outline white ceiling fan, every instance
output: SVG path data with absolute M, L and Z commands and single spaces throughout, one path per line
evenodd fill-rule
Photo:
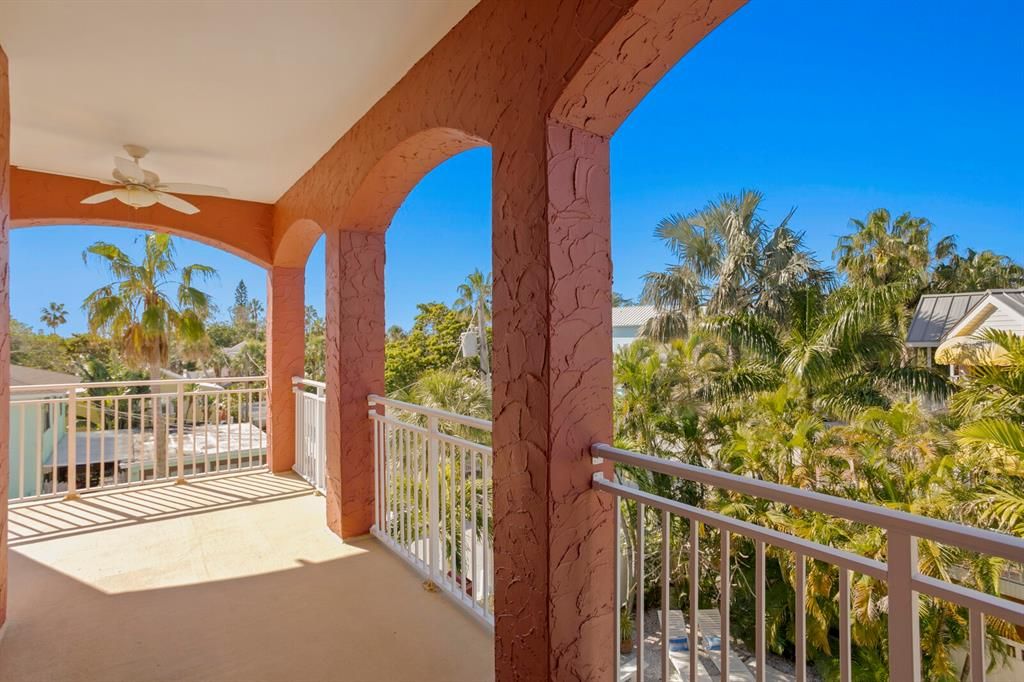
M 145 147 L 130 144 L 123 147 L 132 160 L 114 157 L 115 167 L 113 171 L 113 181 L 99 180 L 104 184 L 120 186 L 118 188 L 98 193 L 82 200 L 81 204 L 96 204 L 115 199 L 134 208 L 143 208 L 158 203 L 177 211 L 190 215 L 200 212 L 199 208 L 170 192 L 193 195 L 210 196 L 228 196 L 229 192 L 224 188 L 199 184 L 181 183 L 162 183 L 158 175 L 151 171 L 142 169 L 138 162 L 149 152 Z

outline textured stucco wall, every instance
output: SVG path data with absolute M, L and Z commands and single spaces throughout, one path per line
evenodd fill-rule
M 0 47 L 0 627 L 5 623 L 7 610 L 8 530 L 9 443 L 10 357 L 9 318 L 9 221 L 10 209 L 9 194 L 10 182 L 9 163 L 10 141 L 10 114 L 8 64 L 6 55 Z
M 266 335 L 267 347 L 268 397 L 271 408 L 268 423 L 268 466 L 272 472 L 288 472 L 295 463 L 295 407 L 291 378 L 304 375 L 305 344 L 305 309 L 304 298 L 305 268 L 274 267 L 269 268 L 267 275 L 267 326 Z
M 430 169 L 457 152 L 485 143 L 493 148 L 494 341 L 495 647 L 497 680 L 608 679 L 613 659 L 613 518 L 610 502 L 589 490 L 594 468 L 588 453 L 590 443 L 611 439 L 611 325 L 608 184 L 608 138 L 652 85 L 701 38 L 743 3 L 739 0 L 525 1 L 483 0 L 280 199 L 275 209 L 274 258 L 281 265 L 301 260 L 315 238 L 314 223 L 328 234 L 328 515 L 330 527 L 345 537 L 367 531 L 372 521 L 372 442 L 365 398 L 383 387 L 383 235 L 408 192 Z
M 326 241 L 327 311 L 327 390 L 326 394 L 327 500 L 327 521 L 330 528 L 344 538 L 366 535 L 373 523 L 373 452 L 371 423 L 368 417 L 367 395 L 384 393 L 384 272 L 385 250 L 383 233 L 334 230 L 328 232 Z
M 73 218 L 81 222 L 154 225 L 222 246 L 264 265 L 300 269 L 319 232 L 327 232 L 328 401 L 328 525 L 344 538 L 365 533 L 373 522 L 372 437 L 365 396 L 383 390 L 384 338 L 384 232 L 407 193 L 431 168 L 457 152 L 486 143 L 493 147 L 495 552 L 496 594 L 495 670 L 497 680 L 608 679 L 613 653 L 612 563 L 614 555 L 611 504 L 589 490 L 594 468 L 587 451 L 590 443 L 611 438 L 611 325 L 608 184 L 608 138 L 644 94 L 685 52 L 742 4 L 742 0 L 483 0 L 285 194 L 274 207 L 204 204 L 205 221 L 184 222 L 177 216 L 133 211 L 123 222 L 114 214 L 65 214 L 76 207 L 38 205 L 35 190 L 16 190 L 15 215 L 23 225 Z M 26 187 L 59 181 L 27 176 Z M 4 333 L 0 363 L 7 363 Z M 4 137 L 0 159 L 7 166 Z M 6 306 L 6 276 L 0 306 Z M 6 274 L 6 236 L 2 264 Z
M 150 207 L 135 209 L 115 200 L 93 205 L 80 204 L 81 199 L 102 190 L 103 186 L 90 180 L 13 168 L 11 180 L 11 215 L 13 228 L 47 225 L 77 224 L 133 227 L 163 231 L 190 238 L 227 251 L 264 267 L 271 263 L 271 240 L 273 205 L 218 197 L 187 197 L 201 212 L 187 215 L 156 204 Z

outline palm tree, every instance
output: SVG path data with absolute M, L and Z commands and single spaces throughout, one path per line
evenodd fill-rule
M 262 302 L 254 298 L 249 300 L 247 308 L 250 321 L 253 325 L 258 325 L 263 318 L 265 308 Z
M 490 377 L 489 346 L 487 327 L 491 314 L 491 298 L 493 287 L 491 273 L 485 275 L 477 269 L 467 277 L 465 282 L 458 287 L 458 297 L 453 306 L 456 310 L 467 314 L 476 326 L 481 370 L 485 377 Z
M 856 285 L 875 286 L 911 280 L 924 284 L 932 258 L 929 239 L 932 225 L 927 218 L 913 216 L 905 212 L 893 220 L 888 210 L 880 208 L 870 212 L 863 221 L 855 219 L 849 220 L 854 233 L 840 237 L 833 253 L 839 271 L 847 276 L 849 282 Z M 939 242 L 935 257 L 944 257 L 955 246 L 950 238 Z
M 905 284 L 898 283 L 866 289 L 844 287 L 827 296 L 818 288 L 789 291 L 785 317 L 789 323 L 782 324 L 766 316 L 742 314 L 709 318 L 703 327 L 759 360 L 764 373 L 760 381 L 763 388 L 771 385 L 769 378 L 774 370 L 776 387 L 790 381 L 798 387 L 807 409 L 816 411 L 822 417 L 838 416 L 846 418 L 866 407 L 890 405 L 893 398 L 908 393 L 936 398 L 945 397 L 950 391 L 949 382 L 935 370 L 901 364 L 904 347 L 901 337 L 885 314 L 906 292 Z
M 763 194 L 745 189 L 737 196 L 727 194 L 688 215 L 671 214 L 658 224 L 655 235 L 664 241 L 678 261 L 663 271 L 646 274 L 642 300 L 657 307 L 660 312 L 645 329 L 649 336 L 660 339 L 680 338 L 704 315 L 716 316 L 751 310 L 774 316 L 784 313 L 781 303 L 790 289 L 811 285 L 829 287 L 833 277 L 803 245 L 803 235 L 789 228 L 792 211 L 774 229 L 760 216 Z
M 993 483 L 985 488 L 978 499 L 983 519 L 1002 530 L 1024 536 L 1024 338 L 1003 330 L 988 330 L 981 337 L 1005 350 L 1005 365 L 973 367 L 961 389 L 951 400 L 951 410 L 966 421 L 956 432 L 962 446 L 983 453 L 984 466 L 979 469 L 997 474 Z
M 963 256 L 956 250 L 954 242 L 952 250 L 947 257 L 936 265 L 932 274 L 931 290 L 945 292 L 976 291 L 1001 288 L 1015 288 L 1024 286 L 1024 268 L 1007 256 L 988 250 L 978 252 L 969 248 Z
M 427 407 L 473 417 L 490 420 L 492 407 L 490 389 L 486 383 L 467 371 L 441 369 L 427 371 L 409 388 L 405 397 L 411 402 Z M 466 427 L 457 427 L 452 434 L 470 438 L 479 442 L 489 442 L 489 434 L 479 433 Z M 449 428 L 443 424 L 439 427 L 443 429 Z
M 67 322 L 67 312 L 64 304 L 60 303 L 50 302 L 48 306 L 42 309 L 40 319 L 50 329 L 54 334 L 59 327 Z
M 208 295 L 194 286 L 195 280 L 207 280 L 217 273 L 210 266 L 194 264 L 178 269 L 174 260 L 175 248 L 169 234 L 151 233 L 146 236 L 143 258 L 137 263 L 115 245 L 97 241 L 83 252 L 83 261 L 98 260 L 106 267 L 113 281 L 89 294 L 82 305 L 88 318 L 90 331 L 110 338 L 127 362 L 148 370 L 150 379 L 161 379 L 161 368 L 168 362 L 172 341 L 177 340 L 185 347 L 197 345 L 205 335 L 205 321 L 209 314 L 211 303 Z M 158 476 L 167 473 L 167 445 L 160 426 L 160 409 L 154 409 L 152 418 L 157 452 L 155 465 Z

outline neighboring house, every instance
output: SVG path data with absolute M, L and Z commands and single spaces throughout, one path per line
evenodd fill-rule
M 1005 289 L 949 294 L 922 295 L 910 324 L 907 340 L 908 347 L 924 349 L 929 365 L 933 362 L 949 366 L 951 376 L 958 376 L 966 366 L 1000 364 L 1000 353 L 998 348 L 979 337 L 989 329 L 1003 330 L 1024 336 L 1024 289 Z
M 643 329 L 647 322 L 656 315 L 656 307 L 651 305 L 632 305 L 612 308 L 612 342 L 613 352 L 631 343 L 642 336 Z
M 40 386 L 39 390 L 28 393 L 20 392 L 12 396 L 10 412 L 10 482 L 9 495 L 11 499 L 39 494 L 45 480 L 52 480 L 54 466 L 53 453 L 61 448 L 67 436 L 67 390 L 41 388 L 46 385 L 63 385 L 80 383 L 79 377 L 61 373 L 11 364 L 10 371 L 11 386 Z

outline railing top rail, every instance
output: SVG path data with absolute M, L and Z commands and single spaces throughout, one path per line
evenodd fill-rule
M 915 537 L 920 537 L 1020 563 L 1024 561 L 1024 540 L 1009 535 L 917 515 L 861 502 L 773 483 L 624 450 L 607 444 L 600 443 L 592 446 L 591 453 L 595 456 L 723 489 L 746 494 L 883 528 L 900 531 Z
M 386 406 L 429 417 L 435 417 L 442 420 L 490 432 L 492 428 L 492 422 L 487 420 L 414 404 L 377 395 L 372 394 L 368 396 L 368 403 L 371 407 L 377 405 Z
M 267 376 L 249 376 L 247 377 L 209 377 L 186 379 L 164 379 L 120 381 L 88 382 L 61 384 L 20 385 L 10 387 L 11 394 L 26 393 L 37 393 L 41 391 L 65 391 L 96 388 L 122 388 L 187 385 L 191 384 L 200 385 L 207 384 L 250 383 L 267 381 Z
M 294 386 L 304 385 L 315 388 L 326 389 L 327 387 L 326 383 L 324 382 L 314 380 L 303 377 L 296 376 L 291 378 Z

